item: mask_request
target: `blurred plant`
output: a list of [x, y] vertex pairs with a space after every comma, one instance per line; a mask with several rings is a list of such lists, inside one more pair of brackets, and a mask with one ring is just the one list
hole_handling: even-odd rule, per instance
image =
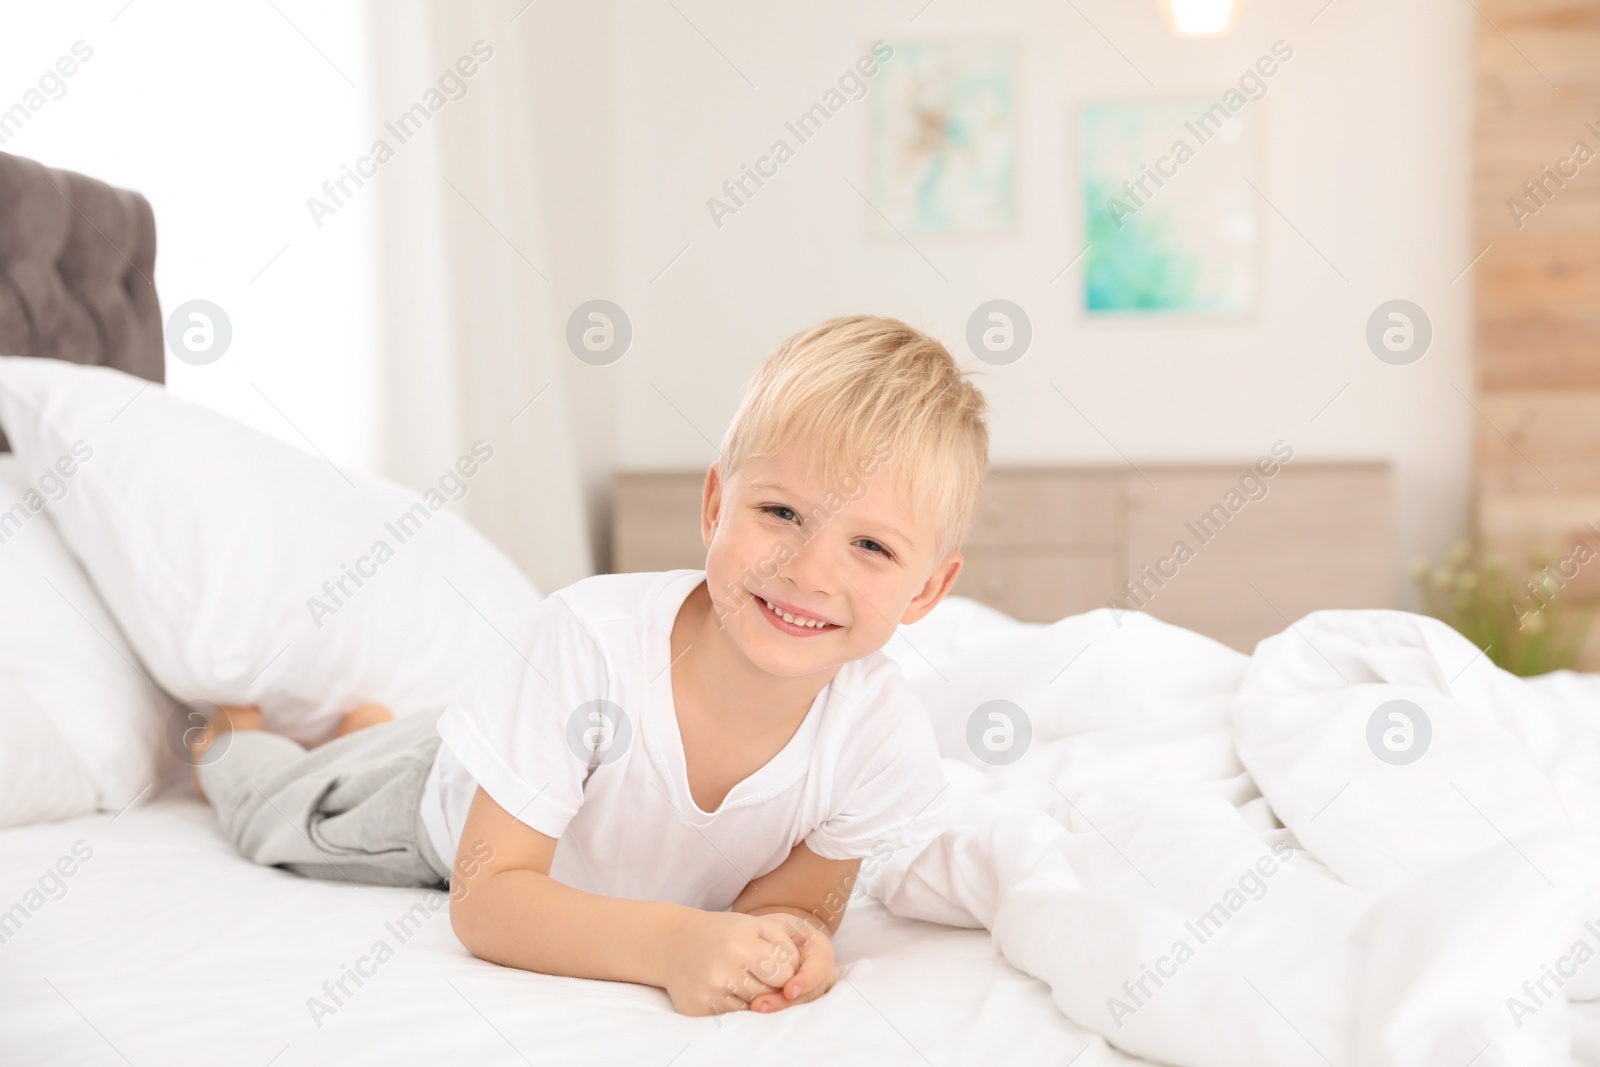
[[1530, 554], [1528, 570], [1514, 576], [1496, 553], [1482, 553], [1468, 541], [1457, 542], [1437, 569], [1420, 557], [1411, 568], [1426, 612], [1452, 626], [1481, 649], [1497, 665], [1514, 674], [1525, 677], [1571, 667], [1587, 633], [1589, 618], [1584, 609], [1558, 597], [1561, 590], [1596, 553], [1580, 543], [1553, 571], [1551, 553], [1540, 551]]

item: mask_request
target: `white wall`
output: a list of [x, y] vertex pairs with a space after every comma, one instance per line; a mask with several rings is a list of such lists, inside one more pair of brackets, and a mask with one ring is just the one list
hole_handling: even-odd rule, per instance
[[[609, 468], [691, 467], [709, 463], [748, 373], [786, 334], [830, 315], [862, 311], [897, 315], [942, 337], [967, 365], [980, 366], [963, 344], [966, 317], [978, 303], [999, 296], [1021, 303], [1034, 322], [1034, 349], [1016, 365], [986, 368], [995, 463], [1095, 462], [1252, 459], [1282, 437], [1305, 459], [1388, 458], [1398, 469], [1399, 561], [1440, 549], [1466, 529], [1473, 411], [1453, 386], [1470, 395], [1470, 275], [1450, 284], [1478, 251], [1468, 246], [1471, 6], [1435, 0], [1401, 6], [1339, 0], [1310, 23], [1322, 3], [1254, 0], [1229, 37], [1182, 41], [1169, 34], [1152, 1], [934, 3], [912, 24], [920, 3], [862, 5], [835, 0], [794, 9], [703, 0], [696, 3], [535, 6], [518, 25], [545, 44], [550, 65], [532, 74], [554, 193], [551, 231], [563, 309], [596, 295], [620, 302], [635, 322], [634, 349], [616, 366], [581, 370], [603, 383], [586, 403], [609, 416], [592, 436], [597, 492]], [[1257, 185], [1294, 227], [1265, 205], [1258, 212], [1262, 251], [1258, 313], [1244, 321], [1087, 321], [1080, 309], [1081, 264], [1049, 284], [1082, 247], [1076, 160], [1078, 107], [1087, 99], [1220, 93], [1278, 38], [1296, 50], [1260, 103], [1262, 155]], [[779, 136], [783, 122], [814, 102], [872, 41], [954, 36], [1009, 38], [1019, 44], [1021, 234], [1006, 240], [913, 239], [948, 282], [903, 243], [866, 237], [868, 210], [844, 179], [864, 190], [869, 99], [849, 105], [734, 217], [716, 229], [704, 201]], [[1423, 305], [1435, 325], [1432, 351], [1410, 368], [1381, 364], [1364, 345], [1364, 323], [1377, 304], [1401, 296]], [[1068, 394], [1094, 426], [1061, 401], [1051, 382]]]
[[[545, 227], [552, 262], [560, 265], [549, 274], [560, 329], [571, 309], [592, 298], [628, 301], [617, 295], [621, 216], [617, 209], [620, 190], [633, 182], [622, 170], [638, 165], [615, 140], [615, 121], [624, 83], [617, 66], [622, 57], [617, 46], [623, 26], [636, 16], [605, 2], [533, 6], [518, 17], [513, 27], [525, 44], [531, 88], [540, 179], [549, 204]], [[555, 387], [566, 402], [585, 493], [593, 559], [604, 562], [610, 557], [611, 480], [621, 439], [616, 394], [619, 367], [596, 367], [567, 356], [556, 363], [566, 371]], [[624, 364], [644, 351], [642, 347], [624, 358]]]
[[369, 198], [360, 197], [316, 229], [304, 202], [368, 145], [365, 34], [358, 5], [279, 0], [270, 4], [222, 4], [198, 0], [106, 0], [74, 4], [7, 3], [0, 7], [0, 109], [9, 108], [79, 39], [94, 53], [66, 83], [66, 92], [37, 111], [0, 149], [139, 191], [153, 203], [157, 227], [156, 286], [165, 315], [189, 299], [202, 298], [221, 306], [233, 325], [232, 345], [218, 361], [202, 367], [167, 358], [168, 386], [303, 448], [314, 448], [338, 462], [370, 466], [374, 453], [373, 281]]
[[[1403, 5], [1337, 0], [1311, 24], [1323, 1], [1252, 0], [1233, 35], [1205, 42], [1172, 38], [1150, 0], [952, 2], [871, 4], [831, 0], [797, 9], [714, 0], [502, 5], [508, 57], [523, 63], [547, 211], [547, 268], [559, 312], [598, 296], [623, 304], [636, 327], [632, 351], [610, 368], [566, 361], [556, 393], [569, 408], [600, 556], [614, 468], [704, 467], [751, 370], [785, 335], [830, 315], [866, 311], [897, 315], [942, 337], [969, 366], [963, 327], [974, 305], [997, 296], [1022, 304], [1036, 329], [1033, 351], [1011, 367], [986, 367], [995, 463], [1251, 459], [1282, 437], [1305, 459], [1386, 458], [1399, 472], [1400, 564], [1417, 552], [1436, 553], [1467, 528], [1472, 424], [1469, 313], [1472, 275], [1450, 284], [1479, 250], [1468, 246], [1471, 6], [1432, 0]], [[403, 314], [374, 300], [373, 212], [389, 196], [429, 203], [430, 147], [386, 165], [378, 184], [316, 229], [304, 203], [377, 135], [368, 71], [420, 60], [426, 35], [366, 42], [361, 4], [278, 0], [293, 26], [266, 4], [210, 5], [191, 0], [0, 6], [0, 101], [11, 102], [80, 37], [96, 56], [6, 149], [142, 190], [158, 205], [158, 287], [167, 310], [195, 295], [218, 301], [235, 319], [234, 352], [209, 368], [169, 362], [172, 386], [304, 447], [307, 439], [335, 459], [394, 473], [425, 468], [456, 428], [385, 424], [384, 338], [445, 336], [450, 326], [427, 301], [431, 228], [418, 219]], [[1246, 321], [1088, 321], [1080, 310], [1081, 264], [1049, 284], [1083, 246], [1076, 165], [1078, 108], [1087, 99], [1217, 94], [1280, 37], [1296, 49], [1262, 102], [1260, 187], [1293, 226], [1262, 205], [1260, 310]], [[1003, 240], [913, 239], [948, 282], [903, 243], [867, 236], [865, 164], [870, 99], [851, 104], [719, 231], [704, 204], [874, 41], [951, 36], [1013, 39], [1019, 47], [1021, 232]], [[1362, 340], [1367, 314], [1394, 296], [1421, 303], [1434, 320], [1433, 350], [1410, 368], [1380, 364]], [[1052, 382], [1068, 394], [1093, 426], [1059, 399]]]

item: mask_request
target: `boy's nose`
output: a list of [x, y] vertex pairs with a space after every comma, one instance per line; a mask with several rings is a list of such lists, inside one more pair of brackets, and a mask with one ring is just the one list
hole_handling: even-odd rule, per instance
[[832, 595], [837, 569], [823, 536], [814, 536], [809, 543], [795, 543], [793, 557], [779, 567], [779, 575], [788, 579], [801, 593]]

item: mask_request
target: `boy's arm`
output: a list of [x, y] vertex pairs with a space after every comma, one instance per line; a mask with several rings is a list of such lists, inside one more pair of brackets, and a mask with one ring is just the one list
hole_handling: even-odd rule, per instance
[[802, 842], [794, 847], [789, 856], [777, 867], [748, 885], [731, 906], [732, 911], [756, 915], [782, 912], [819, 921], [829, 935], [836, 932], [848, 904], [861, 860], [830, 860], [817, 855]]
[[495, 963], [548, 973], [658, 985], [662, 970], [661, 947], [689, 909], [665, 903], [622, 900], [587, 894], [556, 882], [548, 876], [557, 841], [514, 819], [479, 788], [469, 810], [452, 876], [451, 922], [458, 939], [475, 955]]
[[677, 904], [606, 897], [574, 889], [548, 877], [557, 841], [517, 821], [479, 787], [469, 810], [452, 875], [450, 914], [454, 934], [472, 954], [495, 963], [543, 973], [653, 985], [666, 989], [680, 1013], [700, 1015], [746, 1007], [750, 998], [788, 980], [793, 975], [793, 959], [772, 961], [774, 946], [787, 939], [779, 921], [706, 912]]

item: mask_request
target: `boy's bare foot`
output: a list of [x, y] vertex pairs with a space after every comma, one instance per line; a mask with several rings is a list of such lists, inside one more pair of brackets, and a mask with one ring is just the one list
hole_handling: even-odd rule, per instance
[[342, 737], [368, 727], [391, 721], [395, 717], [384, 705], [369, 703], [357, 707], [345, 714], [335, 736]]
[[203, 756], [223, 733], [239, 730], [263, 730], [264, 726], [260, 708], [253, 706], [240, 706], [220, 705], [219, 710], [210, 717], [205, 726], [193, 739], [190, 746], [191, 764], [193, 768], [193, 782], [196, 792], [205, 800], [205, 795], [200, 785], [198, 770]]

